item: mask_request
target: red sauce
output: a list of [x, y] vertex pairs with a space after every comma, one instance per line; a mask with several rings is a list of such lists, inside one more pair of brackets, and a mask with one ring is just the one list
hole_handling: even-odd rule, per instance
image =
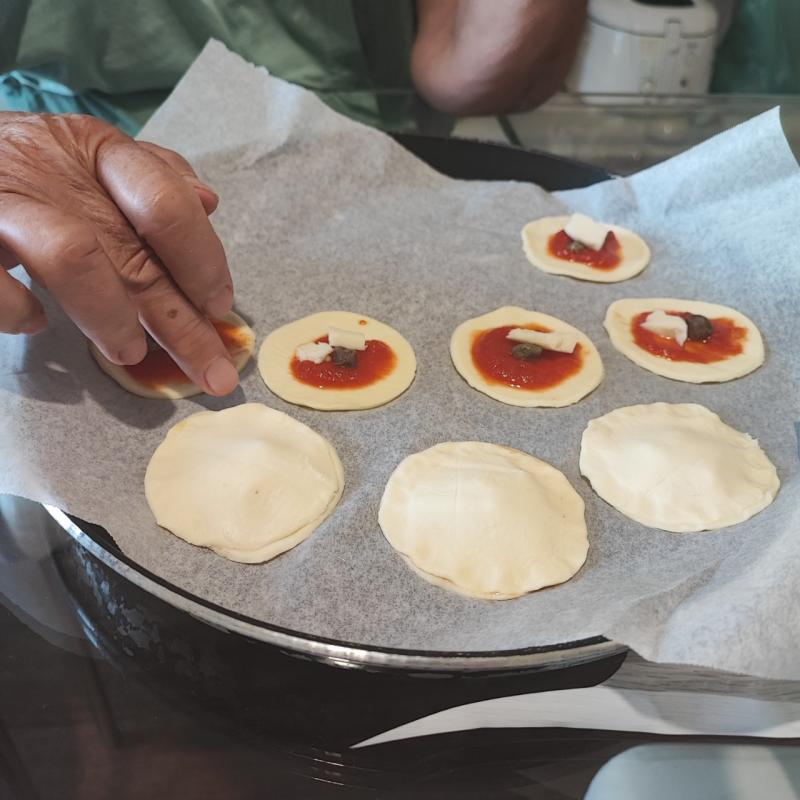
[[[742, 345], [747, 335], [747, 328], [737, 326], [730, 318], [716, 318], [710, 319], [713, 329], [711, 336], [706, 340], [700, 341], [686, 340], [682, 348], [674, 339], [660, 336], [642, 327], [642, 324], [651, 312], [645, 311], [634, 317], [631, 322], [631, 330], [634, 340], [638, 346], [655, 355], [675, 361], [702, 363], [713, 363], [741, 353], [743, 349]], [[669, 311], [665, 313], [685, 318], [689, 317], [689, 312]]]
[[477, 332], [474, 336], [472, 347], [472, 357], [475, 367], [488, 382], [502, 384], [517, 388], [536, 391], [550, 388], [559, 384], [579, 371], [583, 362], [582, 348], [579, 342], [572, 353], [566, 353], [544, 350], [539, 358], [530, 360], [517, 359], [512, 354], [513, 347], [519, 343], [505, 338], [513, 328], [524, 328], [544, 332], [551, 332], [546, 328], [534, 325], [509, 325]]
[[609, 270], [618, 266], [622, 259], [622, 248], [612, 230], [608, 233], [601, 249], [596, 251], [588, 247], [573, 251], [569, 249], [574, 240], [562, 229], [550, 237], [548, 244], [549, 253], [553, 256], [560, 259], [579, 263], [602, 270]]
[[[351, 389], [364, 387], [379, 381], [394, 370], [397, 358], [391, 347], [381, 340], [367, 340], [365, 350], [356, 352], [356, 365], [352, 367], [337, 365], [331, 360], [316, 364], [311, 361], [301, 361], [294, 356], [291, 362], [290, 367], [295, 378], [304, 383], [323, 389]], [[315, 342], [328, 342], [328, 335], [316, 338]]]
[[[170, 356], [166, 350], [160, 348], [149, 351], [139, 364], [123, 366], [125, 370], [137, 381], [142, 384], [154, 388], [176, 384], [187, 384], [191, 382]], [[222, 321], [211, 321], [232, 358], [243, 350], [249, 343], [249, 337], [238, 326]]]

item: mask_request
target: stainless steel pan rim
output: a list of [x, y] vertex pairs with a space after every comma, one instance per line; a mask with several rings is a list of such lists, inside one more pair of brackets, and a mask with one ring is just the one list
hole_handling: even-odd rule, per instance
[[220, 608], [176, 587], [171, 587], [167, 582], [111, 553], [58, 508], [45, 504], [44, 508], [66, 533], [99, 560], [122, 577], [150, 594], [206, 623], [226, 632], [231, 632], [266, 643], [286, 652], [345, 668], [431, 673], [441, 672], [448, 673], [498, 672], [536, 669], [545, 670], [565, 668], [623, 653], [628, 649], [622, 644], [599, 637], [554, 645], [517, 650], [490, 652], [425, 652], [373, 647], [330, 640], [276, 627]]

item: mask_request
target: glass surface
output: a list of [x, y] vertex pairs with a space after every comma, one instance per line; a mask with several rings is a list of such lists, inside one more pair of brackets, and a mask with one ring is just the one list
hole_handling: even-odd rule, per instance
[[582, 96], [561, 94], [534, 111], [508, 116], [506, 129], [510, 139], [520, 146], [579, 160], [602, 167], [615, 174], [627, 175], [676, 155], [696, 144], [776, 106], [781, 106], [783, 125], [790, 143], [796, 147], [800, 142], [800, 96], [710, 95], [700, 97]]
[[[717, 694], [744, 702], [740, 719], [728, 711], [726, 724], [751, 736], [725, 738], [751, 747], [753, 699], [769, 703], [770, 720], [790, 718], [778, 710], [800, 701], [800, 683], [767, 681], [647, 664], [632, 656], [618, 672], [620, 660], [562, 670], [483, 677], [443, 678], [417, 675], [389, 676], [327, 666], [281, 654], [276, 649], [215, 629], [151, 597], [115, 575], [67, 536], [37, 503], [0, 496], [0, 799], [19, 800], [124, 800], [144, 797], [201, 800], [273, 797], [558, 798], [583, 798], [602, 766], [638, 745], [661, 746], [666, 737], [628, 724], [610, 711], [598, 725], [579, 725], [592, 704], [580, 693], [602, 681], [601, 690], [639, 698], [629, 711], [647, 718], [645, 727], [687, 725], [665, 691], [698, 692], [694, 718], [707, 725], [702, 699]], [[557, 691], [557, 727], [524, 707]], [[708, 736], [681, 736], [686, 758], [702, 759]], [[402, 733], [406, 725], [420, 720], [437, 734]], [[385, 743], [356, 749], [351, 746], [383, 734]], [[797, 739], [775, 742], [797, 753]]]

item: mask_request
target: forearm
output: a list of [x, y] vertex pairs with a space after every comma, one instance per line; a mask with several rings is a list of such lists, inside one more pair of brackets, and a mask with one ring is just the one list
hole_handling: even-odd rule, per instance
[[419, 27], [412, 54], [412, 74], [418, 90], [434, 107], [455, 114], [499, 113], [535, 106], [559, 89], [573, 60], [585, 19], [586, 0], [501, 0], [495, 3], [484, 0], [417, 0]]

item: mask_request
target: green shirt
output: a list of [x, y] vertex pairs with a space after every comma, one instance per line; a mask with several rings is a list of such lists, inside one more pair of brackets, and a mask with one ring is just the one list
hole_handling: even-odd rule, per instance
[[0, 72], [15, 71], [0, 77], [0, 108], [45, 111], [74, 111], [99, 115], [134, 133], [168, 94], [209, 39], [214, 37], [254, 64], [266, 66], [272, 74], [313, 90], [333, 108], [359, 120], [393, 130], [412, 129], [423, 116], [428, 127], [436, 116], [413, 92], [409, 60], [415, 25], [414, 0], [163, 0], [0, 0]]

